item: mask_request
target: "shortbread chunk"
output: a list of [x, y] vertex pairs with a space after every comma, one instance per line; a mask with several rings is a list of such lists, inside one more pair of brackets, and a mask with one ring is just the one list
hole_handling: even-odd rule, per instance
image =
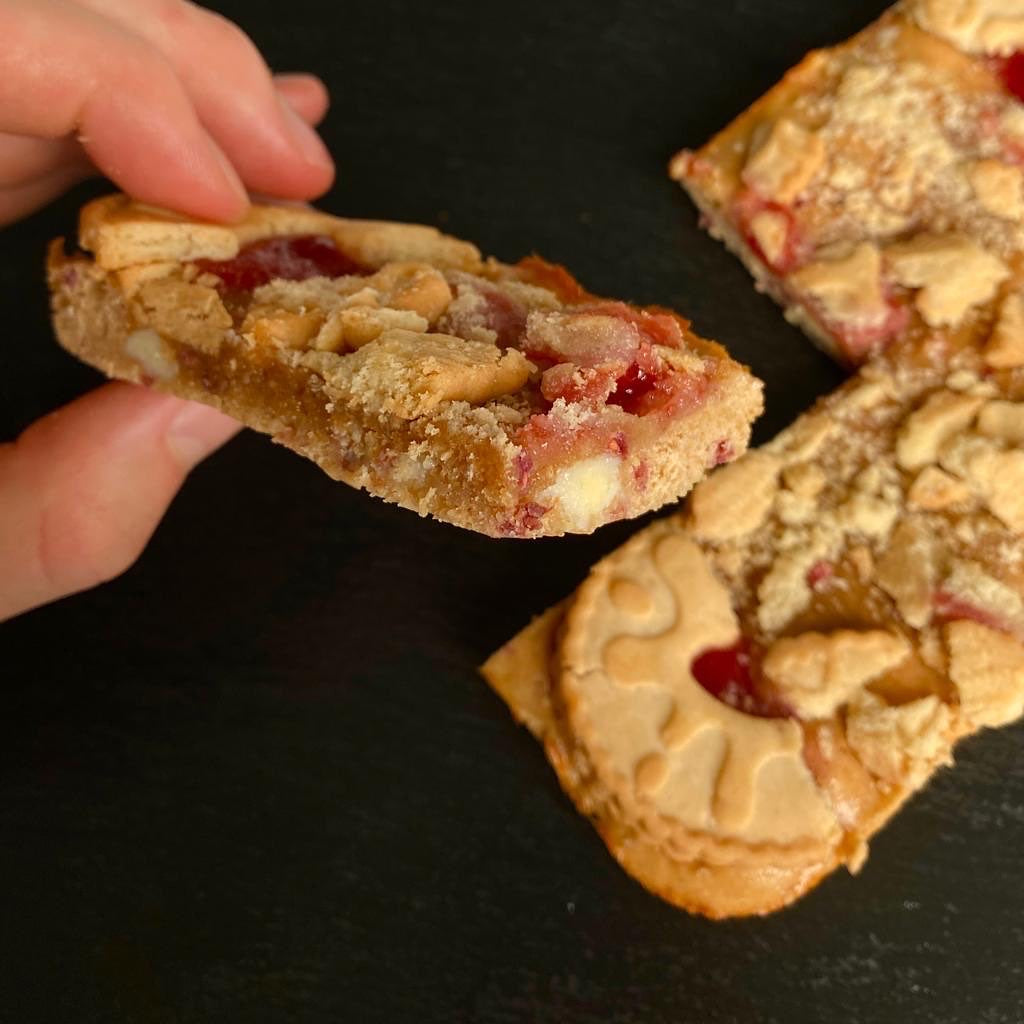
[[318, 463], [331, 476], [423, 514], [496, 537], [531, 537], [590, 532], [610, 521], [636, 516], [683, 496], [710, 468], [742, 454], [762, 404], [761, 385], [718, 346], [695, 335], [684, 319], [666, 310], [642, 309], [592, 296], [564, 271], [533, 256], [513, 266], [482, 259], [476, 247], [422, 226], [345, 220], [303, 207], [255, 206], [246, 221], [234, 226], [197, 223], [114, 196], [91, 203], [82, 210], [79, 241], [84, 251], [67, 256], [60, 241], [51, 248], [49, 269], [55, 328], [63, 346], [103, 372], [213, 405]]
[[683, 511], [644, 530], [595, 567], [577, 593], [536, 621], [489, 660], [482, 673], [544, 747], [565, 789], [625, 869], [651, 891], [685, 909], [716, 918], [767, 913], [795, 901], [840, 864], [859, 870], [870, 838], [951, 757], [956, 742], [984, 727], [1006, 725], [1024, 712], [1024, 532], [1019, 495], [1024, 494], [1024, 370], [991, 372], [978, 346], [961, 347], [930, 361], [928, 345], [895, 359], [877, 360], [776, 438], [698, 485]]
[[847, 43], [810, 54], [772, 89], [702, 149], [678, 153], [669, 170], [695, 200], [710, 230], [742, 258], [759, 284], [783, 305], [789, 318], [839, 361], [854, 367], [882, 349], [939, 327], [954, 334], [986, 330], [994, 317], [1002, 317], [1003, 329], [993, 337], [987, 361], [995, 369], [1024, 364], [1024, 321], [1021, 314], [1020, 275], [1024, 252], [1024, 7], [1017, 0], [905, 0]]

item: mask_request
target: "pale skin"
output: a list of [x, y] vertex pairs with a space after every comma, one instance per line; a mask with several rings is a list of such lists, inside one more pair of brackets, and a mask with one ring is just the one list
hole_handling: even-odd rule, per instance
[[[324, 193], [333, 180], [333, 163], [313, 128], [325, 114], [329, 100], [323, 84], [309, 74], [272, 76], [253, 44], [231, 23], [184, 0], [0, 0], [0, 224], [8, 223], [45, 204], [81, 179], [99, 171], [134, 198], [199, 217], [231, 223], [246, 215], [249, 192], [303, 201]], [[207, 407], [125, 384], [113, 382], [37, 421], [12, 443], [0, 444], [0, 620], [115, 577], [135, 561], [190, 469], [237, 432], [238, 423]]]

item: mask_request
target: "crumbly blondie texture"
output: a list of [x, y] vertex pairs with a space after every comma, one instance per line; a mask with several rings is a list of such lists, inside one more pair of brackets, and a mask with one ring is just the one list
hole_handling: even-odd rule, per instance
[[761, 287], [785, 307], [786, 315], [838, 360], [853, 366], [896, 341], [911, 341], [930, 329], [970, 330], [996, 313], [1024, 259], [1024, 6], [1020, 0], [903, 0], [869, 28], [840, 46], [811, 53], [769, 92], [702, 149], [678, 153], [669, 169], [702, 211], [709, 229], [741, 257]]
[[414, 510], [495, 537], [528, 537], [590, 532], [607, 522], [638, 515], [682, 496], [713, 466], [743, 453], [762, 403], [761, 386], [717, 345], [694, 336], [685, 320], [665, 310], [645, 310], [591, 296], [563, 270], [532, 257], [513, 267], [481, 258], [476, 247], [421, 226], [345, 220], [303, 207], [257, 206], [245, 222], [231, 227], [193, 222], [113, 196], [90, 204], [81, 213], [79, 253], [67, 256], [60, 240], [51, 247], [49, 270], [56, 333], [64, 347], [110, 376], [138, 382], [215, 406], [313, 460], [333, 477]]
[[902, 353], [898, 363], [874, 362], [774, 440], [699, 484], [683, 511], [643, 531], [597, 566], [573, 596], [541, 617], [487, 661], [482, 673], [542, 744], [566, 792], [597, 827], [614, 857], [645, 887], [682, 908], [714, 918], [768, 913], [797, 899], [840, 864], [856, 872], [866, 858], [868, 840], [938, 768], [951, 762], [955, 742], [983, 728], [1012, 722], [1024, 707], [1024, 371], [991, 371], [975, 346], [954, 351], [945, 340]]

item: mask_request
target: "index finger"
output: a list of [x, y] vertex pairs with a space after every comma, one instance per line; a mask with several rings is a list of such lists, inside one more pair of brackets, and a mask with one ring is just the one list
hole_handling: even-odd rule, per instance
[[248, 198], [239, 176], [199, 120], [192, 103], [172, 65], [155, 48], [106, 19], [75, 5], [33, 0], [11, 0], [0, 7], [0, 130], [55, 139], [77, 133], [86, 152], [102, 172], [135, 198], [202, 218], [230, 221], [240, 219], [248, 209]]
[[291, 199], [308, 199], [328, 189], [334, 176], [333, 162], [318, 135], [280, 96], [265, 61], [252, 41], [238, 26], [218, 14], [182, 0], [76, 0], [81, 5], [104, 15], [153, 46], [171, 63], [195, 107], [199, 119], [230, 160], [245, 184], [254, 192]]

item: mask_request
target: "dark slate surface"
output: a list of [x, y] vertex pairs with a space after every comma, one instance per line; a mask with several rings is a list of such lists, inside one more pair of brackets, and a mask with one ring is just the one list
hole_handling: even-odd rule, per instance
[[[564, 1022], [593, 1024], [866, 1022], [1003, 1024], [1024, 1020], [1024, 913], [1019, 850], [1024, 837], [1024, 729], [983, 736], [962, 749], [958, 771], [944, 774], [878, 839], [861, 878], [838, 874], [797, 907], [766, 920], [711, 925], [660, 904], [621, 873], [560, 792], [538, 749], [476, 677], [473, 666], [629, 534], [625, 525], [582, 539], [501, 544], [422, 520], [334, 484], [300, 459], [248, 433], [195, 473], [138, 566], [116, 583], [0, 627], [4, 712], [0, 719], [0, 1021], [35, 1022]], [[840, 377], [752, 288], [738, 264], [696, 230], [694, 213], [663, 172], [675, 147], [698, 143], [765, 88], [809, 47], [842, 38], [880, 10], [880, 2], [564, 0], [497, 5], [463, 2], [346, 4], [225, 0], [220, 9], [244, 24], [278, 68], [319, 70], [337, 100], [324, 131], [341, 164], [330, 207], [349, 214], [435, 222], [510, 260], [534, 249], [571, 266], [593, 290], [678, 306], [767, 379], [769, 410], [757, 433], [765, 439]], [[0, 236], [0, 299], [6, 339], [0, 350], [0, 437], [96, 382], [50, 341], [40, 270], [45, 239], [68, 228], [86, 192]]]

